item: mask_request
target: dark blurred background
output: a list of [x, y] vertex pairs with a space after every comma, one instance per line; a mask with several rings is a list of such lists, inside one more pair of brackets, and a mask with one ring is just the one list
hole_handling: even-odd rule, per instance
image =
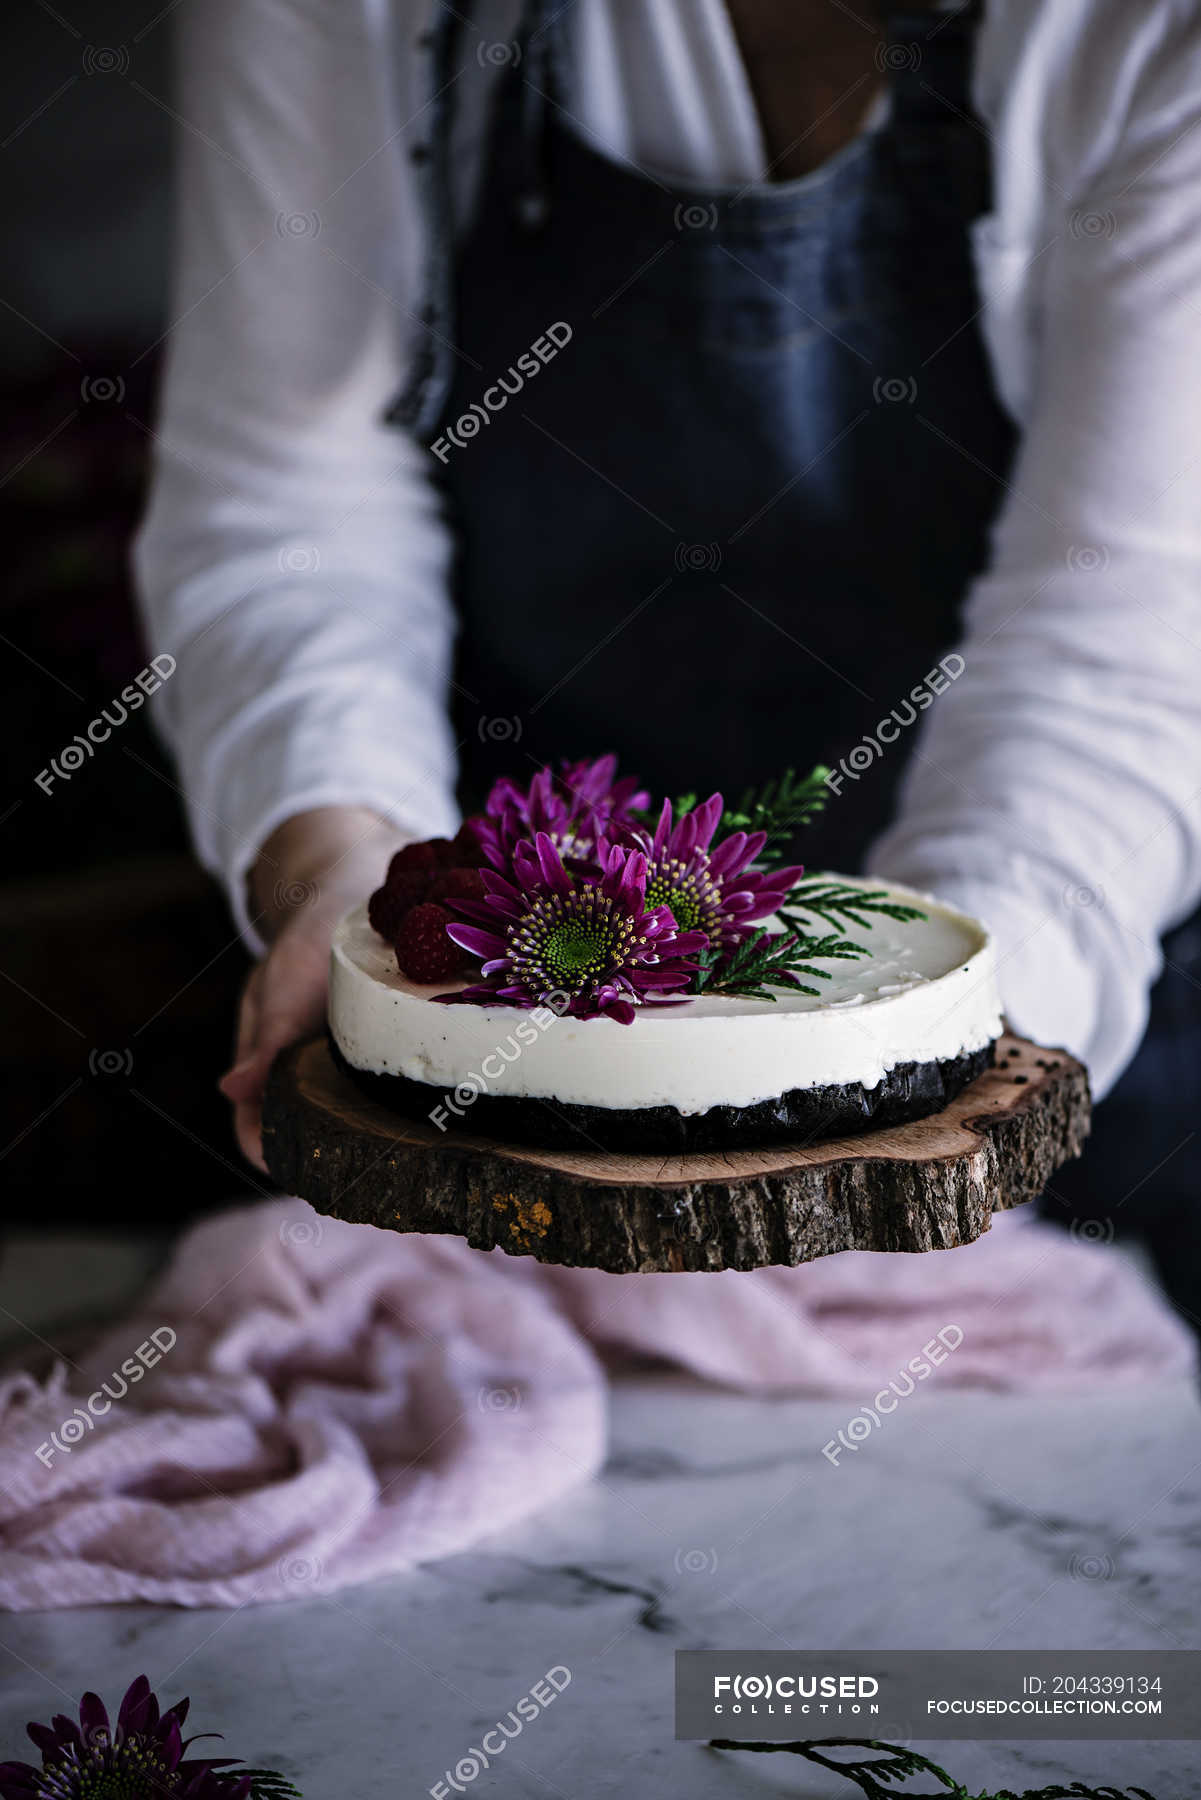
[[[10, 1222], [172, 1226], [248, 1185], [215, 1082], [227, 1054], [237, 990], [246, 965], [221, 896], [191, 860], [172, 768], [152, 733], [153, 698], [76, 772], [44, 793], [33, 779], [147, 664], [129, 589], [128, 546], [146, 485], [161, 344], [169, 329], [165, 278], [170, 202], [172, 5], [14, 0], [9, 52], [0, 64], [0, 240], [6, 246], [0, 292], [0, 381], [3, 385], [0, 516], [7, 551], [0, 640], [7, 774], [1, 802], [0, 969], [8, 1023], [0, 1041], [0, 1169]], [[1047, 1217], [1089, 1239], [1133, 1238], [1143, 1242], [1177, 1304], [1196, 1323], [1201, 1314], [1201, 1139], [1197, 1132], [1201, 1047], [1191, 997], [1201, 985], [1201, 930], [1177, 933], [1154, 1006], [1177, 1046], [1173, 1066], [1137, 1064], [1098, 1115], [1089, 1154], [1059, 1175], [1043, 1203]]]
[[0, 960], [6, 1027], [0, 1039], [0, 1175], [10, 1222], [172, 1223], [247, 1186], [215, 1081], [227, 1050], [236, 991], [246, 963], [221, 897], [190, 857], [174, 773], [152, 730], [153, 696], [77, 772], [41, 791], [34, 777], [117, 697], [148, 660], [131, 601], [127, 550], [145, 490], [160, 342], [168, 326], [165, 280], [170, 201], [170, 5], [17, 1], [6, 13], [8, 52], [0, 62], [0, 240], [5, 245], [0, 290], [0, 528], [7, 551], [0, 634], [5, 780], [1, 804]]

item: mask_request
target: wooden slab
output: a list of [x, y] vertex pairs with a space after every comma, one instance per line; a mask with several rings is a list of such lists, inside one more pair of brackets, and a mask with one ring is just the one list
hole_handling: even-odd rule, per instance
[[500, 1248], [548, 1262], [620, 1272], [737, 1269], [802, 1262], [845, 1249], [917, 1252], [965, 1244], [987, 1230], [992, 1212], [1033, 1200], [1060, 1164], [1078, 1154], [1089, 1125], [1089, 1094], [1086, 1070], [1068, 1055], [1007, 1036], [998, 1045], [998, 1062], [938, 1115], [903, 1126], [809, 1145], [667, 1158], [536, 1150], [404, 1120], [369, 1100], [334, 1065], [324, 1037], [283, 1051], [271, 1071], [264, 1107], [263, 1150], [274, 1181], [328, 1215], [401, 1231], [457, 1234], [479, 1249]]

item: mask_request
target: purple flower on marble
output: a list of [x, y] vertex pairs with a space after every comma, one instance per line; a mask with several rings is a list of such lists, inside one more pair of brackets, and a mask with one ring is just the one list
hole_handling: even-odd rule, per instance
[[43, 1757], [40, 1768], [23, 1762], [0, 1763], [0, 1800], [130, 1800], [168, 1795], [173, 1800], [254, 1800], [255, 1795], [297, 1796], [297, 1790], [282, 1778], [263, 1771], [240, 1771], [229, 1768], [237, 1759], [188, 1758], [185, 1753], [196, 1737], [184, 1740], [181, 1733], [190, 1705], [186, 1697], [162, 1713], [145, 1674], [129, 1686], [113, 1725], [101, 1699], [91, 1691], [82, 1697], [78, 1721], [58, 1714], [49, 1725], [30, 1723], [26, 1731]]

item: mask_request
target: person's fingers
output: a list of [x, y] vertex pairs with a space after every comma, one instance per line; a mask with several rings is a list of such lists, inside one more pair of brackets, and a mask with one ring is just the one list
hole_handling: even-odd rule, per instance
[[263, 965], [259, 964], [252, 971], [245, 985], [238, 1016], [235, 1047], [233, 1060], [235, 1064], [243, 1061], [251, 1051], [257, 1035], [263, 977]]
[[261, 1059], [256, 1049], [255, 1053], [236, 1065], [220, 1078], [218, 1085], [219, 1091], [228, 1099], [236, 1103], [261, 1090], [265, 1079], [265, 1072], [261, 1067]]
[[277, 1050], [319, 1023], [326, 987], [326, 942], [322, 932], [295, 930], [282, 936], [247, 980], [240, 1008], [236, 1050], [232, 1067], [222, 1079], [221, 1089], [234, 1099], [242, 1098], [262, 1075]]
[[377, 884], [389, 856], [406, 840], [379, 815], [362, 808], [318, 808], [292, 817], [273, 833], [256, 864], [248, 884], [251, 909], [271, 943], [267, 956], [247, 981], [240, 1004], [232, 1066], [220, 1079], [219, 1088], [234, 1105], [234, 1123], [241, 1149], [261, 1169], [261, 1101], [272, 1062], [284, 1047], [320, 1029], [325, 1017], [330, 944], [338, 919]]
[[258, 1033], [264, 965], [259, 963], [251, 972], [244, 985], [239, 1005], [234, 1049], [231, 1064], [218, 1084], [222, 1092], [226, 1091], [225, 1082], [240, 1077], [246, 1064], [252, 1059]]
[[222, 1079], [219, 1085], [226, 1097], [237, 1102], [261, 1093], [272, 1062], [280, 1050], [319, 1027], [324, 1009], [325, 986], [323, 981], [312, 980], [306, 985], [295, 982], [285, 989], [273, 993], [269, 977], [259, 1015], [256, 1036], [248, 1051]]
[[281, 936], [258, 971], [259, 985], [252, 1007], [254, 1034], [238, 1046], [244, 1053], [220, 1084], [222, 1091], [235, 1105], [235, 1128], [242, 1151], [260, 1168], [264, 1167], [261, 1151], [261, 1100], [275, 1055], [290, 1044], [320, 1028], [325, 1012], [327, 985], [327, 946], [323, 932], [296, 931]]
[[306, 1027], [281, 1010], [258, 1039], [252, 1059], [232, 1071], [221, 1083], [222, 1092], [233, 1102], [235, 1131], [242, 1151], [253, 1164], [265, 1170], [261, 1146], [261, 1115], [262, 1101], [271, 1065], [278, 1051], [305, 1033]]
[[239, 1146], [246, 1159], [265, 1174], [269, 1174], [262, 1152], [262, 1124], [261, 1097], [236, 1103], [234, 1107], [234, 1127]]

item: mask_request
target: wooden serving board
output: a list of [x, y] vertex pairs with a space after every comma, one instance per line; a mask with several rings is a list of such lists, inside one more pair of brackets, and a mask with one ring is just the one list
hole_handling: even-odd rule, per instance
[[1006, 1036], [998, 1045], [997, 1062], [938, 1115], [898, 1127], [811, 1144], [671, 1157], [537, 1150], [406, 1121], [363, 1096], [334, 1064], [324, 1037], [283, 1051], [272, 1069], [264, 1104], [263, 1147], [273, 1180], [327, 1215], [405, 1232], [456, 1234], [481, 1250], [496, 1247], [547, 1262], [619, 1272], [741, 1269], [802, 1262], [847, 1249], [917, 1252], [966, 1244], [988, 1229], [992, 1212], [1032, 1201], [1061, 1164], [1078, 1154], [1088, 1129], [1090, 1105], [1086, 1071], [1069, 1055]]

